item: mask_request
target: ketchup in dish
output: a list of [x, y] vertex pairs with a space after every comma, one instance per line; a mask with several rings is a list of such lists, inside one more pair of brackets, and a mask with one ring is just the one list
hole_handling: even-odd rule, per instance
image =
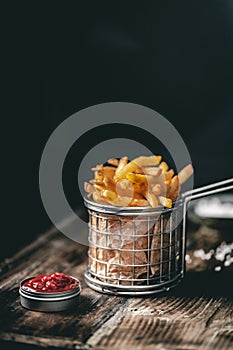
[[47, 274], [39, 275], [33, 278], [26, 281], [22, 286], [23, 289], [27, 291], [37, 292], [44, 293], [54, 293], [68, 291], [78, 287], [79, 285], [79, 281], [70, 276], [57, 272], [55, 272], [51, 274]]

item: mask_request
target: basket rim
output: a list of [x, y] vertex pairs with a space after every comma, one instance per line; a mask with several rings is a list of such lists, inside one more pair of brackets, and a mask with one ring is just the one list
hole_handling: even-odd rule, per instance
[[124, 207], [108, 205], [94, 202], [86, 197], [84, 197], [84, 203], [87, 208], [98, 212], [108, 214], [112, 214], [126, 216], [144, 215], [145, 216], [158, 214], [165, 213], [169, 213], [176, 209], [180, 206], [183, 205], [183, 200], [184, 199], [180, 198], [173, 202], [173, 207], [171, 208], [166, 208], [162, 206], [155, 208], [143, 206], [144, 207]]

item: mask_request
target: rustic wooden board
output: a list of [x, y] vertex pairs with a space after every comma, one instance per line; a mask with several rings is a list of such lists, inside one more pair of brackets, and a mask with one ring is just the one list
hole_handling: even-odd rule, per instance
[[[165, 295], [140, 298], [128, 298], [104, 295], [87, 288], [83, 279], [83, 273], [86, 266], [87, 248], [80, 245], [66, 238], [52, 228], [50, 231], [40, 236], [37, 240], [13, 257], [3, 262], [0, 266], [1, 274], [0, 319], [1, 339], [17, 343], [33, 344], [43, 347], [52, 347], [72, 349], [130, 349], [134, 350], [141, 349], [147, 350], [166, 349], [188, 350], [203, 349], [233, 349], [233, 309], [232, 298], [233, 294], [232, 277], [232, 269], [227, 269], [219, 274], [214, 273], [211, 269], [207, 271], [207, 265], [197, 259], [189, 265], [185, 280], [176, 288]], [[58, 313], [47, 313], [35, 312], [22, 308], [19, 301], [18, 289], [20, 280], [26, 277], [42, 273], [50, 273], [54, 271], [61, 271], [78, 277], [82, 284], [82, 292], [81, 303], [74, 310]]]

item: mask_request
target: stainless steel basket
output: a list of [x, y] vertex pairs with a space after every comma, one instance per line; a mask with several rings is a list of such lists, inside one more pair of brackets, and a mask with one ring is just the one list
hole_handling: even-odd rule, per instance
[[184, 193], [180, 199], [174, 203], [173, 209], [144, 207], [116, 207], [95, 203], [85, 198], [85, 203], [89, 213], [89, 261], [85, 276], [86, 283], [94, 290], [110, 294], [125, 295], [146, 295], [166, 291], [175, 286], [185, 275], [186, 229], [186, 216], [187, 206], [190, 200], [233, 189], [233, 185], [225, 186], [233, 182], [233, 178]]

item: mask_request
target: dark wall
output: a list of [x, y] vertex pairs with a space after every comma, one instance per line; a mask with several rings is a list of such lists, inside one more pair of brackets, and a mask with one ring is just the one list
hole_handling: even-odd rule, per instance
[[8, 92], [7, 104], [2, 119], [4, 123], [2, 130], [4, 160], [2, 170], [4, 177], [1, 190], [5, 194], [3, 202], [4, 207], [2, 237], [2, 256], [9, 256], [51, 224], [40, 201], [38, 183], [38, 172], [40, 157], [47, 139], [53, 130], [65, 119], [80, 109], [99, 103], [113, 101], [123, 101], [137, 103], [153, 108], [171, 121], [181, 134], [189, 149], [196, 170], [195, 181], [196, 186], [232, 176], [233, 80], [233, 2], [229, 0], [197, 0], [193, 1], [171, 1], [77, 2], [49, 3], [19, 2], [4, 11], [5, 19], [3, 46], [3, 59], [4, 90]]

